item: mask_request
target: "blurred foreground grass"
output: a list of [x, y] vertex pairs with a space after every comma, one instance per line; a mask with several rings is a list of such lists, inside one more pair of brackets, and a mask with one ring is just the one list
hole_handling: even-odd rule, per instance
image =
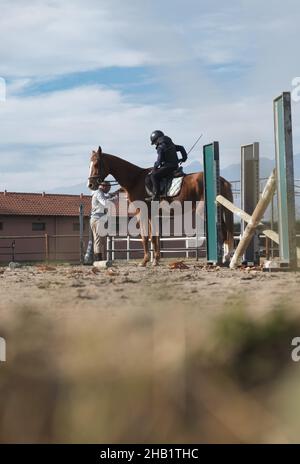
[[300, 318], [282, 304], [258, 319], [253, 317], [238, 299], [224, 311], [222, 316], [205, 326], [184, 309], [150, 314], [144, 312], [124, 320], [108, 318], [105, 322], [87, 317], [85, 322], [55, 323], [34, 309], [20, 307], [18, 313], [1, 334], [7, 340], [7, 362], [0, 365], [0, 441], [45, 443], [61, 442], [136, 443], [245, 442], [298, 442], [300, 435], [300, 408], [297, 394], [300, 384], [300, 364], [291, 361], [291, 340], [300, 334]]

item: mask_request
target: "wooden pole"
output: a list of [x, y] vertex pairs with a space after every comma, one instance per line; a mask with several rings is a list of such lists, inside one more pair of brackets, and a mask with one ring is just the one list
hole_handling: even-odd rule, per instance
[[[231, 211], [236, 215], [248, 223], [251, 221], [251, 216], [236, 206], [231, 202], [221, 195], [216, 196], [216, 201]], [[270, 239], [277, 244], [279, 244], [279, 237], [278, 233], [272, 230], [264, 228], [264, 224], [260, 222], [257, 227], [260, 229], [260, 233], [264, 234], [266, 237]], [[300, 258], [300, 249], [298, 246], [297, 248], [297, 256], [299, 260]]]
[[83, 264], [84, 260], [84, 252], [83, 241], [83, 237], [84, 211], [84, 207], [82, 203], [81, 203], [79, 207], [79, 216], [80, 234], [80, 264]]
[[[216, 198], [217, 202], [221, 204], [243, 220], [244, 221], [248, 223], [251, 221], [251, 216], [236, 206], [231, 202], [221, 195], [218, 195]], [[279, 244], [279, 238], [278, 233], [272, 230], [264, 228], [264, 224], [260, 222], [257, 227], [261, 229], [260, 232], [262, 233], [276, 243]]]
[[48, 264], [49, 258], [49, 237], [47, 233], [45, 233], [45, 259]]
[[269, 260], [270, 258], [270, 240], [266, 235], [265, 240], [265, 245], [266, 259]]
[[128, 233], [127, 238], [127, 245], [126, 260], [129, 261], [130, 259], [130, 236]]
[[240, 262], [240, 260], [251, 240], [272, 198], [276, 189], [275, 168], [271, 174], [263, 191], [261, 198], [258, 203], [245, 230], [237, 248], [232, 259], [230, 263], [230, 268], [233, 269], [237, 267]]

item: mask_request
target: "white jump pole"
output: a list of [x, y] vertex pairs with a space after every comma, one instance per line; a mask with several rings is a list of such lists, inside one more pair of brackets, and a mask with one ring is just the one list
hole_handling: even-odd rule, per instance
[[275, 169], [271, 174], [264, 189], [261, 197], [253, 213], [249, 222], [246, 227], [243, 235], [236, 250], [232, 259], [230, 263], [230, 268], [233, 269], [237, 267], [240, 263], [241, 259], [251, 240], [275, 192], [276, 186]]

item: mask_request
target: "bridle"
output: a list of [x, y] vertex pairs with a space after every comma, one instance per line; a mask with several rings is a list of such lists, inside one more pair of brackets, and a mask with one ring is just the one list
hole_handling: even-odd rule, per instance
[[[101, 156], [99, 155], [98, 154], [96, 160], [98, 164], [98, 170], [99, 174], [95, 176], [89, 176], [87, 181], [94, 180], [97, 186], [99, 186], [104, 180], [106, 176], [101, 175], [101, 172], [104, 172], [103, 160]], [[120, 184], [116, 181], [109, 181], [110, 185], [118, 185]]]
[[104, 178], [102, 174], [101, 176], [101, 172], [103, 172], [103, 161], [101, 157], [101, 156], [98, 155], [96, 159], [96, 160], [98, 164], [98, 170], [99, 174], [95, 176], [90, 176], [88, 177], [88, 181], [93, 180], [96, 182], [97, 186], [98, 186], [103, 182], [105, 177]]

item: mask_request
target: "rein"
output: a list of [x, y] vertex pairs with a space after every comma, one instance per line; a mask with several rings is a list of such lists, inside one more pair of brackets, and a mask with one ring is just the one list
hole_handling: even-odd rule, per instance
[[[98, 166], [98, 170], [99, 174], [95, 176], [89, 176], [88, 178], [89, 182], [91, 180], [96, 180], [96, 182], [98, 185], [98, 186], [104, 181], [104, 177], [101, 174], [102, 171], [103, 173], [103, 167], [102, 165], [103, 161], [100, 155], [99, 157], [98, 155], [97, 160]], [[110, 185], [118, 185], [120, 184], [116, 181], [109, 181]]]

